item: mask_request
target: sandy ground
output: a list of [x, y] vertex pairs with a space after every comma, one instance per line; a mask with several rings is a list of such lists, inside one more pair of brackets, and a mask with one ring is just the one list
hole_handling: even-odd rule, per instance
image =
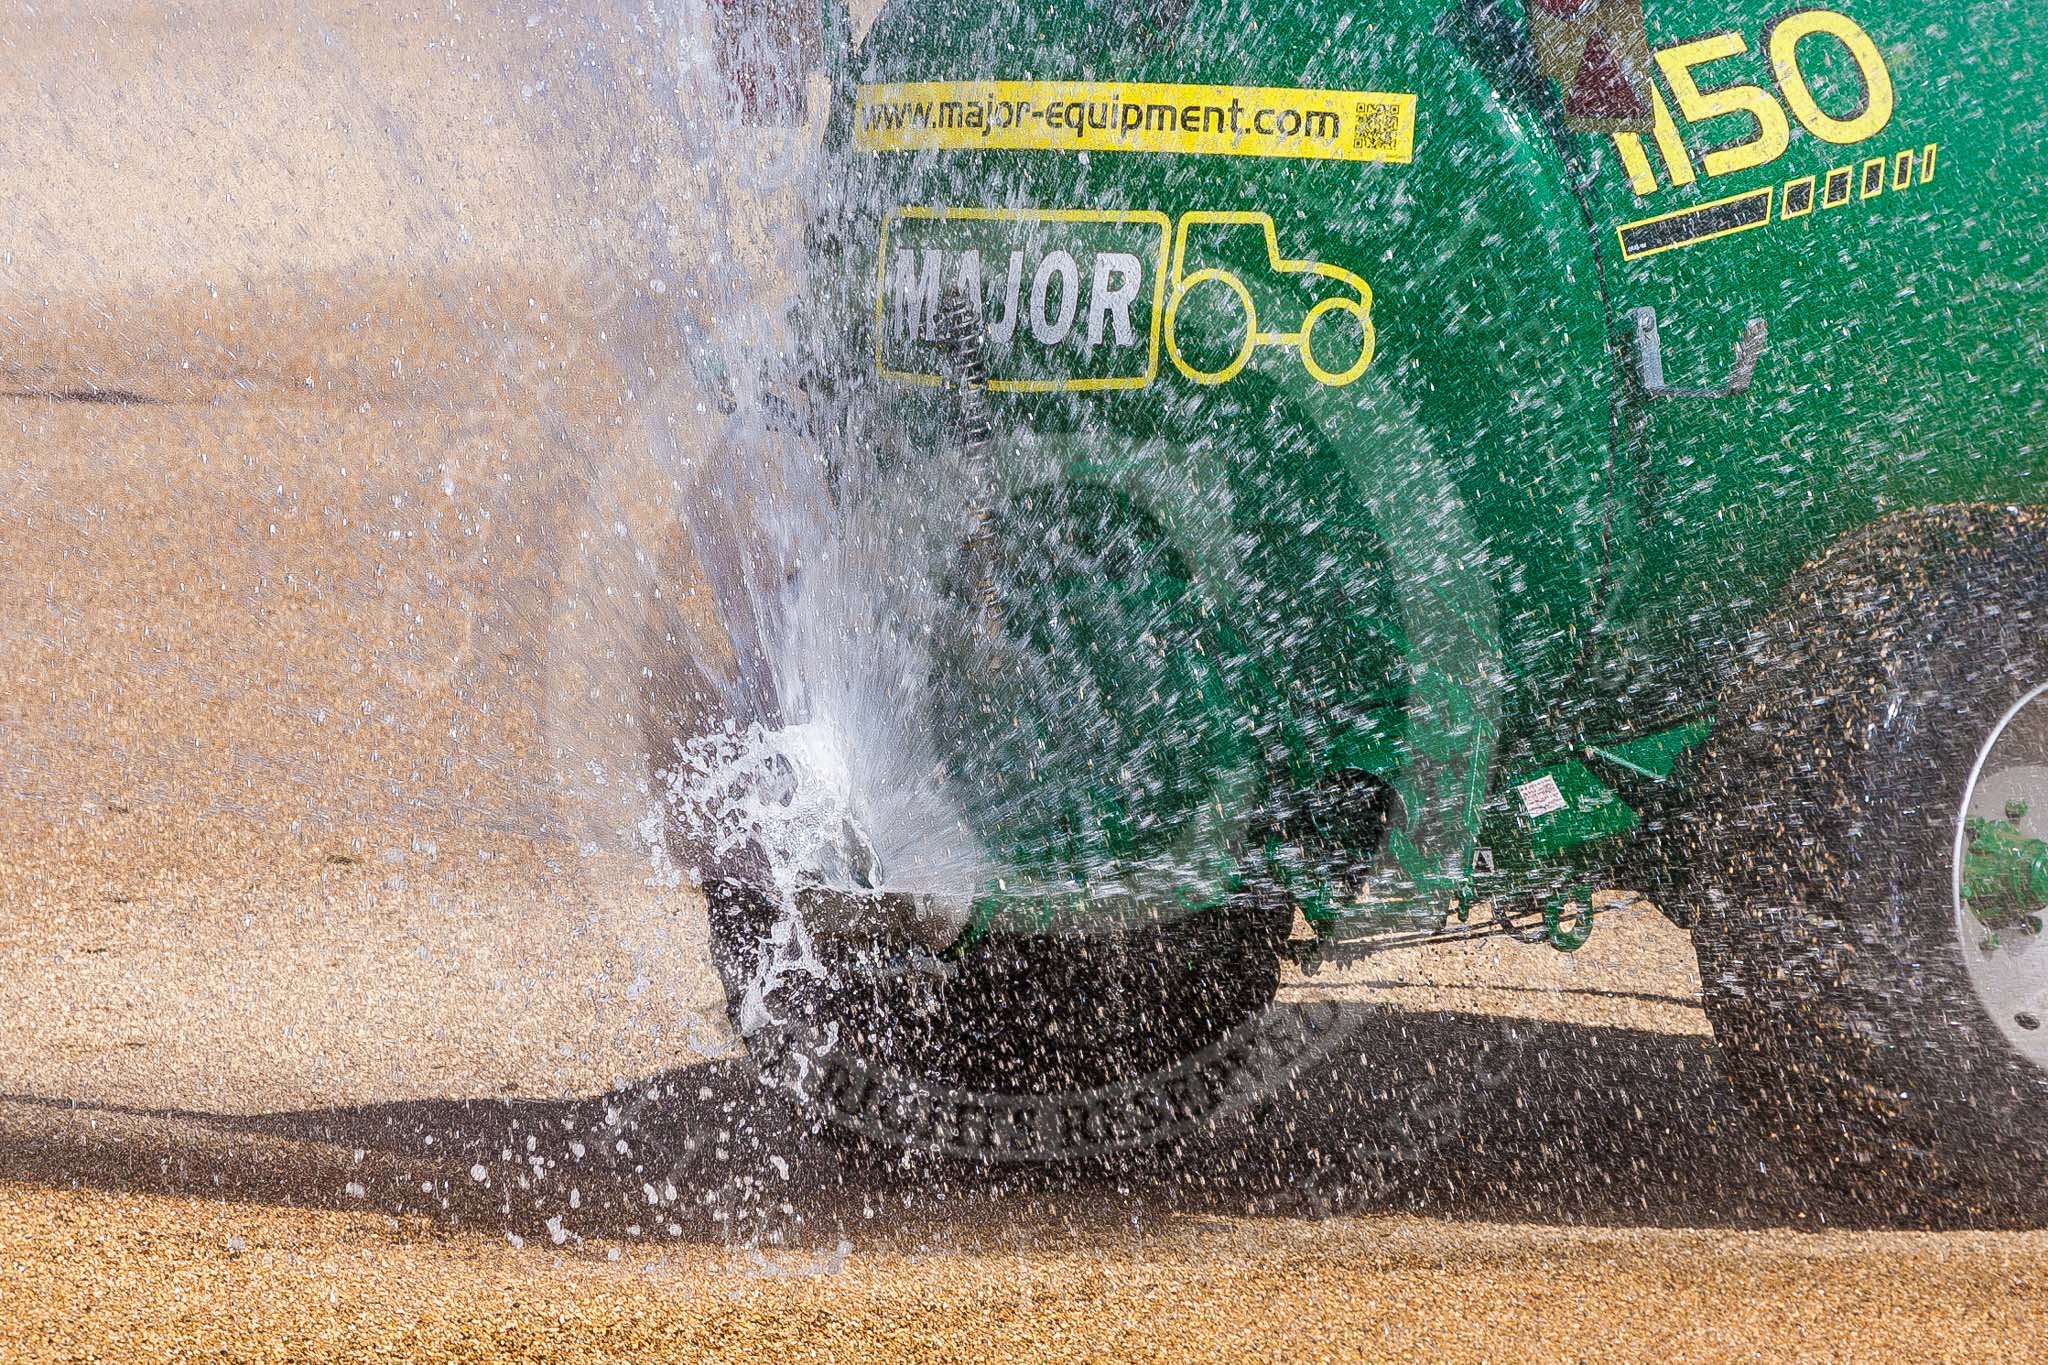
[[[658, 121], [590, 70], [631, 70], [650, 50], [602, 9], [429, 18], [350, 6], [133, 9], [85, 1], [43, 6], [0, 37], [0, 543], [0, 1359], [1322, 1359], [2024, 1359], [2048, 1348], [2039, 1232], [1920, 1230], [1794, 1187], [1744, 1134], [1717, 1071], [1685, 939], [1648, 909], [1618, 910], [1576, 957], [1491, 943], [1388, 955], [1286, 984], [1282, 1008], [1338, 1001], [1349, 1041], [1259, 1110], [1109, 1173], [987, 1178], [836, 1153], [793, 1131], [732, 1051], [695, 897], [649, 877], [637, 687], [650, 623], [702, 622], [693, 569], [674, 532], [689, 491], [649, 457], [649, 414], [682, 413], [699, 453], [721, 449], [670, 323], [734, 308], [687, 287], [689, 254], [633, 225], [635, 197], [692, 187]], [[732, 256], [770, 252], [735, 228]]]

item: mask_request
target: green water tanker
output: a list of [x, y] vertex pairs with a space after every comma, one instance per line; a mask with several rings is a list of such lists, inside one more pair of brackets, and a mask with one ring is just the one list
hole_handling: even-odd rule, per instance
[[[2048, 1148], [2048, 204], [2048, 12], [2033, 6], [1782, 0], [1394, 0], [1376, 6], [969, 1], [887, 7], [856, 47], [839, 12], [816, 21], [830, 101], [804, 329], [819, 340], [804, 377], [828, 448], [968, 468], [965, 527], [933, 581], [958, 604], [932, 646], [931, 731], [994, 869], [918, 969], [871, 974], [806, 1006], [864, 1073], [850, 1088], [946, 1096], [1077, 1094], [1160, 1072], [1220, 1044], [1272, 999], [1285, 959], [1309, 967], [1388, 944], [1491, 932], [1598, 953], [1593, 890], [1638, 888], [1692, 935], [1726, 1064], [1776, 1132], [1931, 1183], [1988, 1170], [2032, 1186]], [[804, 68], [809, 18], [771, 6], [734, 45], [755, 113]], [[721, 962], [738, 991], [768, 930], [760, 896], [723, 881], [712, 887]], [[891, 959], [882, 895], [857, 919], [867, 961]]]

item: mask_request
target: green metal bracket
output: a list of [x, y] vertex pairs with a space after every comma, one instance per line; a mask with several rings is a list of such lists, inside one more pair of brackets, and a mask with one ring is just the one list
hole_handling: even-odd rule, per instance
[[1636, 739], [1589, 746], [1588, 755], [1632, 774], [1657, 782], [1669, 781], [1680, 757], [1688, 750], [1705, 741], [1712, 732], [1713, 718], [1707, 717]]
[[1571, 848], [1629, 832], [1638, 824], [1638, 814], [1584, 764], [1574, 760], [1548, 767], [1515, 784], [1516, 796], [1528, 825], [1531, 851], [1539, 858], [1551, 858]]
[[[1512, 783], [1522, 820], [1526, 822], [1531, 853], [1539, 859], [1553, 858], [1579, 846], [1625, 834], [1636, 828], [1641, 818], [1627, 799], [1584, 762], [1569, 760], [1528, 774]], [[1712, 731], [1712, 718], [1706, 717], [1638, 738], [1587, 745], [1584, 756], [1603, 767], [1624, 790], [1639, 794], [1645, 786], [1655, 787], [1671, 781], [1680, 757], [1706, 739]]]

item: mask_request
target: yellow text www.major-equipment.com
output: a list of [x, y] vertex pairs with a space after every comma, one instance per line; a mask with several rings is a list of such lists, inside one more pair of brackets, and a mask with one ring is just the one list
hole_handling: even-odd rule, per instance
[[1413, 94], [1291, 88], [1111, 82], [970, 81], [867, 85], [858, 90], [855, 114], [855, 145], [870, 151], [959, 150], [1036, 150], [1226, 155], [1407, 163], [1412, 159], [1416, 98]]

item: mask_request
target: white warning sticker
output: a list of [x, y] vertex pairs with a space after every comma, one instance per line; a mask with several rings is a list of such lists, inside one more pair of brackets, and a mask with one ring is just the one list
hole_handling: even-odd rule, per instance
[[1533, 820], [1565, 808], [1566, 802], [1553, 776], [1546, 775], [1518, 786], [1517, 792], [1526, 814]]

